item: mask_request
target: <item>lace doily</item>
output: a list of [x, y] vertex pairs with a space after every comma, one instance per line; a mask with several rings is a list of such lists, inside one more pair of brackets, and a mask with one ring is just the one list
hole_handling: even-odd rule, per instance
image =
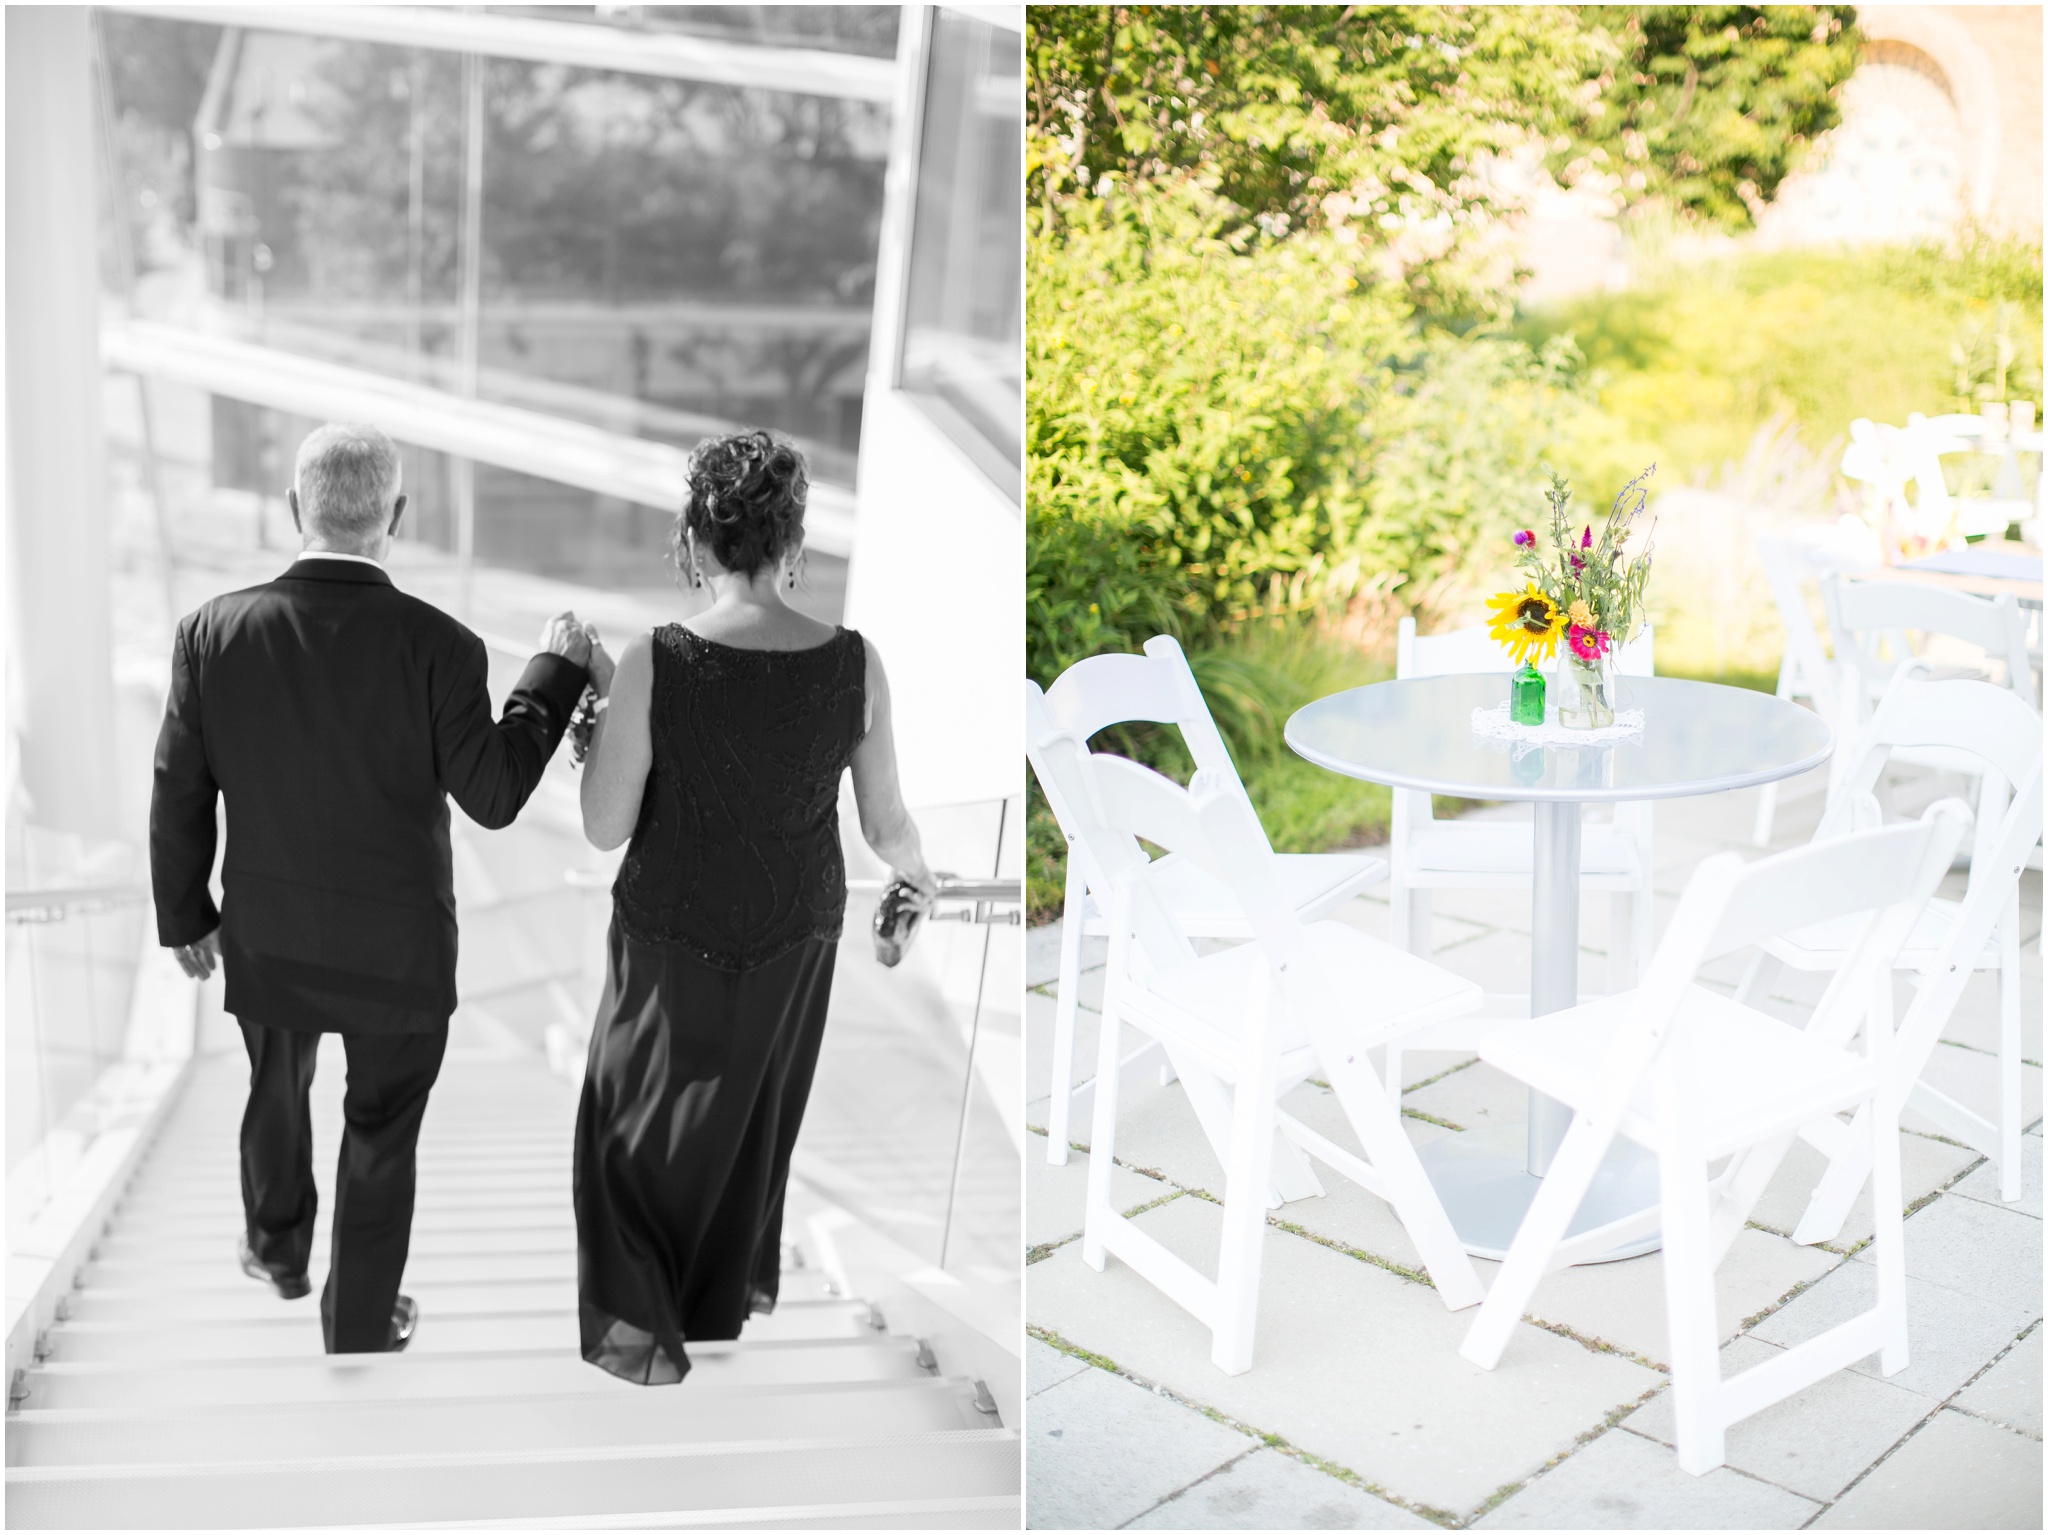
[[1640, 734], [1644, 727], [1644, 711], [1640, 709], [1616, 710], [1614, 725], [1591, 730], [1569, 728], [1559, 724], [1553, 715], [1537, 726], [1517, 724], [1509, 718], [1509, 705], [1505, 703], [1492, 708], [1474, 708], [1471, 718], [1473, 733], [1482, 739], [1525, 745], [1585, 746], [1620, 741]]

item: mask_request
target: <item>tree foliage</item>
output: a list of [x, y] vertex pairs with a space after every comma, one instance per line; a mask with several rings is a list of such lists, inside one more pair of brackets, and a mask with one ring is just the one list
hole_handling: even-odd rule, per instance
[[1569, 182], [1595, 177], [1623, 200], [1662, 199], [1722, 228], [1746, 228], [1817, 135], [1838, 120], [1835, 93], [1854, 68], [1859, 42], [1850, 7], [1429, 6], [1037, 6], [1028, 13], [1033, 193], [1048, 210], [1060, 194], [1193, 174], [1210, 184], [1268, 237], [1325, 227], [1349, 229], [1428, 311], [1499, 311], [1504, 276], [1498, 226], [1520, 197], [1501, 163], [1534, 152]]
[[1581, 23], [1615, 59], [1600, 76], [1568, 143], [1552, 152], [1550, 166], [1568, 182], [1591, 171], [1612, 177], [1625, 199], [1661, 198], [1725, 229], [1746, 229], [1795, 167], [1814, 138], [1840, 121], [1837, 92], [1856, 67], [1860, 43], [1852, 8], [1843, 6], [1588, 6], [1579, 8]]

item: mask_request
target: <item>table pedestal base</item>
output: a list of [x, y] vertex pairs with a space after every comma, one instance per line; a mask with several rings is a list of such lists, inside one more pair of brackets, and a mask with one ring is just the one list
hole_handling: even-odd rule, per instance
[[[1502, 1260], [1543, 1180], [1528, 1172], [1528, 1131], [1523, 1125], [1504, 1125], [1443, 1136], [1418, 1149], [1419, 1158], [1465, 1250], [1474, 1257]], [[1659, 1199], [1658, 1163], [1655, 1155], [1629, 1141], [1618, 1139], [1593, 1181], [1567, 1235], [1575, 1235], [1656, 1205]], [[1638, 1256], [1658, 1249], [1662, 1235], [1652, 1232], [1587, 1262], [1609, 1262]]]

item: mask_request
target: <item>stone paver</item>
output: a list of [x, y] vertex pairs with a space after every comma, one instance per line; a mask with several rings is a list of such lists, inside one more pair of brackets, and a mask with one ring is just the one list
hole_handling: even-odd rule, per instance
[[1088, 1362], [1064, 1353], [1036, 1338], [1026, 1338], [1026, 1395], [1033, 1396], [1091, 1367]]
[[[1031, 1315], [1038, 1324], [1193, 1402], [1204, 1403], [1350, 1471], [1395, 1497], [1447, 1510], [1470, 1510], [1503, 1484], [1526, 1477], [1615, 1410], [1662, 1384], [1663, 1376], [1616, 1356], [1590, 1353], [1576, 1343], [1527, 1325], [1518, 1328], [1501, 1368], [1483, 1372], [1456, 1357], [1471, 1314], [1447, 1312], [1433, 1290], [1305, 1240], [1270, 1231], [1265, 1250], [1255, 1362], [1245, 1375], [1227, 1376], [1210, 1364], [1210, 1332], [1115, 1258], [1101, 1275], [1086, 1268], [1072, 1244], [1030, 1268]], [[1209, 1202], [1187, 1197], [1139, 1217], [1139, 1226], [1212, 1274], [1222, 1212]]]
[[[1928, 1398], [1866, 1375], [1848, 1371], [1836, 1373], [1732, 1426], [1726, 1435], [1726, 1464], [1819, 1502], [1831, 1501], [1935, 1408]], [[1667, 1391], [1626, 1420], [1631, 1430], [1675, 1447], [1671, 1397]], [[1727, 1345], [1720, 1356], [1724, 1380], [1781, 1352], [1749, 1336]]]
[[1473, 1524], [1476, 1529], [1617, 1530], [1670, 1529], [1798, 1529], [1809, 1520], [1822, 1505], [1724, 1466], [1698, 1478], [1680, 1470], [1671, 1448], [1624, 1429], [1612, 1429]]
[[1955, 1411], [1943, 1411], [1816, 1520], [1811, 1528], [1903, 1530], [2042, 1529], [2042, 1443]]
[[[1943, 1041], [1931, 1051], [1921, 1077], [1931, 1087], [1972, 1111], [1988, 1115], [1997, 1101], [1998, 1062], [1995, 1055]], [[2022, 1125], [2034, 1126], [2042, 1115], [2041, 1069], [2025, 1063], [2021, 1068]], [[1910, 1099], [1901, 1116], [1901, 1127], [1924, 1133], [1941, 1133], [1939, 1127], [1912, 1106]]]
[[[1975, 1153], [1919, 1132], [1901, 1138], [1905, 1200], [1931, 1200], [1906, 1227], [1912, 1365], [1886, 1380], [1873, 1356], [1732, 1428], [1728, 1465], [1700, 1479], [1680, 1471], [1670, 1442], [1668, 1377], [1525, 1322], [1494, 1372], [1471, 1371], [1455, 1353], [1473, 1313], [1446, 1314], [1433, 1293], [1375, 1265], [1418, 1266], [1414, 1246], [1383, 1202], [1318, 1164], [1325, 1194], [1281, 1206], [1267, 1232], [1257, 1356], [1247, 1375], [1227, 1378], [1208, 1364], [1209, 1333], [1119, 1261], [1094, 1275], [1071, 1241], [1028, 1269], [1030, 1319], [1171, 1393], [1165, 1396], [1031, 1341], [1029, 1423], [1065, 1432], [1032, 1440], [1030, 1523], [1108, 1523], [1113, 1512], [1135, 1528], [1416, 1528], [1419, 1509], [1457, 1527], [1514, 1485], [1478, 1522], [1489, 1528], [2040, 1527], [2041, 1135], [2027, 1138], [2026, 1198], [2008, 1206]], [[1722, 1333], [1758, 1319], [1722, 1351], [1731, 1371], [1813, 1335], [1875, 1300], [1869, 1251], [1840, 1256], [1870, 1235], [1868, 1190], [1825, 1250], [1788, 1242], [1824, 1164], [1796, 1143], [1716, 1279]], [[1155, 1188], [1145, 1174], [1194, 1191], [1138, 1218], [1142, 1226], [1213, 1275], [1221, 1171], [1182, 1092], [1147, 1075], [1126, 1085], [1117, 1188]], [[1661, 1257], [1550, 1275], [1530, 1308], [1544, 1322], [1660, 1361], [1664, 1353]], [[1522, 891], [1444, 891], [1434, 899], [1433, 959], [1496, 993], [1527, 988], [1529, 905]], [[1524, 1089], [1464, 1053], [1434, 1051], [1404, 1057], [1406, 1129], [1416, 1145], [1450, 1132], [1420, 1116], [1471, 1126], [1521, 1121]], [[1657, 807], [1655, 913], [1660, 934], [1699, 859], [1730, 847], [1750, 858], [1754, 790]], [[1929, 1082], [1975, 1108], [1994, 1101], [1996, 988], [1974, 979], [1928, 1071]], [[1030, 1123], [1043, 1126], [1058, 927], [1028, 933]], [[2040, 876], [2029, 872], [2021, 888], [2027, 1057], [2040, 1061]], [[1032, 1178], [1033, 1237], [1077, 1219], [1085, 1157]], [[1802, 1023], [1828, 977], [1772, 967], [1757, 993], [1771, 1014]], [[1582, 904], [1580, 984], [1588, 996], [1606, 990], [1607, 901]], [[1345, 1146], [1356, 1142], [1329, 1090], [1309, 1082], [1289, 1094], [1287, 1109]], [[1807, 841], [1823, 806], [1819, 792], [1780, 799], [1774, 847]], [[1334, 915], [1379, 938], [1389, 933], [1385, 891], [1373, 890]], [[1301, 1459], [1217, 1424], [1201, 1406], [1302, 1450]], [[1076, 1076], [1093, 1075], [1095, 1015], [1084, 1006]], [[1089, 941], [1082, 999], [1099, 999], [1104, 944]], [[1707, 983], [1731, 991], [1748, 964], [1740, 954], [1711, 967]], [[1182, 1475], [1160, 1460], [1160, 1441], [1186, 1439], [1192, 1471]], [[1039, 1488], [1075, 1478], [1103, 1483], [1043, 1506]], [[1117, 1453], [1074, 1454], [1073, 1434], [1121, 1447]], [[2026, 1113], [2040, 1113], [2040, 1071], [2027, 1067]], [[1475, 811], [1479, 819], [1527, 819], [1525, 807]]]
[[2043, 1431], [2043, 1336], [2038, 1328], [1956, 1397], [1953, 1406], [2040, 1437]]
[[2000, 1170], [1988, 1160], [1954, 1185], [1952, 1193], [2040, 1219], [2043, 1214], [2042, 1196], [2043, 1140], [2039, 1132], [2022, 1137], [2022, 1198], [2008, 1203], [2000, 1197]]
[[[2008, 1306], [1909, 1275], [1907, 1289], [1909, 1366], [1896, 1374], [1883, 1377], [1875, 1354], [1852, 1366], [1856, 1371], [1939, 1401], [1946, 1400], [2009, 1346], [2035, 1320], [2024, 1307]], [[1876, 1276], [1871, 1264], [1844, 1263], [1755, 1327], [1749, 1336], [1780, 1347], [1792, 1347], [1873, 1308], [1876, 1302]]]
[[[1905, 1221], [1905, 1257], [1907, 1274], [2040, 1316], [2042, 1221], [2000, 1206], [1967, 1199], [1942, 1198]], [[1873, 1250], [1865, 1247], [1853, 1261], [1872, 1262]]]
[[[1090, 1157], [1070, 1148], [1066, 1165], [1052, 1166], [1046, 1160], [1047, 1139], [1040, 1133], [1028, 1133], [1025, 1138], [1026, 1199], [1025, 1208], [1025, 1240], [1028, 1251], [1078, 1236], [1082, 1228]], [[1173, 1187], [1116, 1165], [1111, 1171], [1111, 1201], [1122, 1213], [1177, 1192]]]
[[1276, 1450], [1260, 1449], [1235, 1461], [1126, 1525], [1126, 1529], [1435, 1530], [1433, 1523]]
[[1181, 1488], [1257, 1447], [1257, 1442], [1107, 1371], [1090, 1368], [1033, 1396], [1025, 1430], [1027, 1523], [1033, 1528], [1112, 1529], [1141, 1514]]
[[1527, 1087], [1482, 1060], [1473, 1065], [1404, 1095], [1403, 1108], [1464, 1129], [1527, 1123]]
[[[1545, 1277], [1532, 1299], [1526, 1314], [1537, 1320], [1566, 1326], [1583, 1338], [1602, 1341], [1663, 1366], [1669, 1364], [1663, 1259], [1661, 1252], [1619, 1262], [1576, 1266]], [[1772, 1306], [1801, 1284], [1812, 1281], [1845, 1260], [1819, 1249], [1795, 1246], [1788, 1239], [1748, 1228], [1740, 1233], [1716, 1273], [1716, 1307], [1721, 1339], [1733, 1338], [1745, 1319]], [[1482, 1282], [1490, 1285], [1498, 1264], [1479, 1263]]]
[[[1751, 1214], [1751, 1222], [1789, 1235], [1796, 1229], [1826, 1169], [1827, 1157], [1802, 1141], [1795, 1141]], [[1899, 1137], [1903, 1209], [1950, 1183], [1963, 1170], [1979, 1159], [1974, 1151], [1910, 1132]], [[1843, 1251], [1867, 1241], [1874, 1231], [1870, 1186], [1868, 1179], [1837, 1232], [1825, 1245]]]

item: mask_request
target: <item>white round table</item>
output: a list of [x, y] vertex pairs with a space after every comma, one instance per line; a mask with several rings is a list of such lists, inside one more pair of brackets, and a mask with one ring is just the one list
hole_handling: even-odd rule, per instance
[[[1534, 802], [1530, 1014], [1539, 1015], [1576, 1006], [1581, 805], [1706, 795], [1802, 774], [1826, 761], [1835, 743], [1818, 715], [1766, 693], [1670, 678], [1619, 677], [1615, 708], [1645, 713], [1640, 734], [1585, 746], [1526, 746], [1477, 735], [1472, 711], [1506, 703], [1509, 677], [1505, 672], [1388, 681], [1334, 694], [1303, 707], [1287, 722], [1284, 739], [1297, 754], [1334, 772], [1391, 786], [1463, 799]], [[1430, 1142], [1419, 1154], [1464, 1245], [1474, 1256], [1503, 1257], [1572, 1118], [1570, 1109], [1532, 1091], [1528, 1124], [1462, 1132]], [[1571, 1229], [1576, 1234], [1656, 1203], [1658, 1192], [1655, 1157], [1618, 1140]], [[1603, 1255], [1599, 1262], [1636, 1255], [1659, 1245], [1655, 1234]]]

